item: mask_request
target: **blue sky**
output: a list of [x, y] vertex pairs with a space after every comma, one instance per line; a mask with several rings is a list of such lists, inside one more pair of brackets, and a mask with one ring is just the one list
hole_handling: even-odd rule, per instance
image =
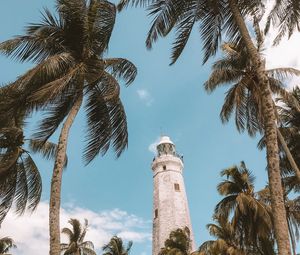
[[[183, 54], [175, 65], [169, 67], [172, 37], [159, 40], [151, 51], [146, 50], [144, 41], [151, 21], [144, 10], [129, 8], [117, 16], [117, 20], [110, 44], [108, 57], [124, 57], [132, 61], [138, 67], [138, 77], [129, 88], [122, 86], [121, 95], [127, 115], [129, 138], [128, 148], [117, 161], [111, 152], [103, 157], [99, 157], [86, 167], [83, 166], [81, 158], [85, 131], [85, 113], [81, 111], [72, 128], [68, 147], [69, 165], [63, 176], [63, 206], [69, 214], [82, 210], [101, 214], [111, 212], [117, 209], [123, 213], [120, 219], [125, 221], [129, 218], [122, 218], [126, 214], [140, 220], [134, 227], [135, 232], [141, 231], [147, 236], [139, 242], [134, 242], [132, 254], [151, 254], [151, 244], [147, 235], [151, 232], [152, 202], [152, 182], [151, 163], [154, 155], [148, 148], [162, 133], [168, 135], [175, 143], [178, 151], [183, 154], [185, 167], [184, 174], [193, 227], [197, 245], [209, 238], [205, 225], [210, 222], [214, 206], [220, 200], [215, 187], [220, 182], [219, 171], [243, 160], [256, 177], [256, 188], [262, 188], [267, 182], [265, 154], [256, 148], [258, 139], [251, 139], [245, 134], [239, 134], [236, 130], [233, 122], [223, 126], [218, 117], [226, 89], [222, 88], [210, 95], [205, 92], [202, 85], [209, 76], [211, 61], [202, 67], [201, 39], [195, 30]], [[53, 8], [53, 0], [37, 0], [23, 1], [11, 0], [1, 2], [0, 17], [0, 41], [6, 40], [17, 34], [21, 34], [25, 24], [39, 21], [40, 16], [39, 12], [45, 6]], [[32, 65], [27, 63], [17, 63], [0, 55], [1, 84], [12, 81]], [[51, 174], [53, 163], [34, 156], [43, 176], [43, 201], [48, 201]], [[32, 117], [27, 129], [28, 135], [37, 125], [40, 115]], [[5, 225], [0, 232], [1, 236], [7, 234], [14, 236]], [[117, 227], [109, 233], [118, 234]], [[57, 142], [57, 135], [51, 140]], [[138, 229], [139, 223], [144, 230]], [[24, 226], [19, 224], [20, 231]], [[34, 214], [28, 219], [33, 220]]]

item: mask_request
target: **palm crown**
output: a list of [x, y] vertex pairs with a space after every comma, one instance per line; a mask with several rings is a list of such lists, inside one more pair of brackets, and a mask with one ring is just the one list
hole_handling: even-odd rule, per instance
[[61, 246], [61, 251], [62, 251], [64, 255], [96, 255], [93, 243], [90, 241], [84, 241], [85, 236], [87, 232], [88, 226], [88, 221], [85, 219], [84, 225], [82, 226], [79, 221], [80, 220], [74, 219], [70, 219], [69, 221], [70, 225], [71, 223], [72, 229], [67, 228], [63, 228], [62, 231], [63, 234], [67, 235], [68, 239], [69, 239], [69, 243], [62, 243]]
[[11, 248], [16, 248], [16, 246], [12, 238], [8, 237], [2, 237], [4, 238], [0, 238], [0, 254], [3, 255], [7, 254]]
[[120, 237], [116, 236], [114, 236], [110, 239], [109, 243], [103, 246], [103, 255], [128, 255], [132, 246], [132, 241], [128, 242], [127, 246], [124, 245], [123, 241]]
[[[231, 86], [227, 91], [223, 106], [220, 115], [222, 122], [227, 122], [234, 113], [236, 126], [239, 131], [243, 131], [246, 129], [251, 136], [263, 131], [263, 124], [262, 101], [261, 90], [255, 68], [252, 63], [243, 44], [235, 45], [232, 43], [226, 43], [222, 45], [223, 57], [215, 62], [212, 67], [212, 72], [209, 78], [204, 84], [205, 89], [209, 92], [212, 92], [220, 86]], [[285, 98], [290, 97], [285, 88], [284, 80], [287, 78], [300, 75], [300, 71], [293, 68], [276, 68], [272, 69], [266, 70], [270, 85], [271, 90], [274, 95], [280, 95]], [[260, 49], [262, 45], [258, 45], [258, 49]]]
[[169, 238], [165, 241], [164, 246], [159, 253], [159, 255], [186, 255], [190, 254], [191, 248], [190, 231], [187, 227], [183, 228], [184, 229], [179, 228], [173, 231], [169, 234]]
[[33, 60], [37, 65], [22, 76], [13, 84], [15, 88], [24, 92], [22, 97], [18, 99], [18, 104], [26, 105], [29, 111], [42, 108], [47, 111], [47, 117], [43, 119], [34, 137], [45, 142], [55, 131], [70, 111], [76, 100], [84, 95], [86, 99], [87, 124], [88, 128], [86, 138], [87, 143], [83, 157], [88, 164], [99, 152], [106, 153], [111, 141], [118, 156], [123, 151], [127, 144], [127, 135], [126, 118], [122, 103], [119, 98], [119, 85], [116, 78], [124, 78], [126, 84], [132, 83], [136, 75], [136, 67], [126, 59], [118, 58], [103, 59], [103, 55], [107, 49], [114, 24], [116, 14], [114, 5], [106, 1], [91, 1], [77, 0], [71, 1], [57, 0], [56, 8], [58, 12], [58, 18], [45, 9], [41, 23], [29, 25], [26, 29], [26, 34], [7, 41], [0, 44], [0, 50], [5, 54], [23, 61]]

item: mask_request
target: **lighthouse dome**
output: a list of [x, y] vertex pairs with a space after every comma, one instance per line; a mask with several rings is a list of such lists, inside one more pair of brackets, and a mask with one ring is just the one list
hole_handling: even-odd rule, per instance
[[158, 145], [166, 143], [173, 144], [173, 145], [175, 144], [171, 141], [170, 137], [166, 136], [161, 136], [160, 140], [159, 141]]

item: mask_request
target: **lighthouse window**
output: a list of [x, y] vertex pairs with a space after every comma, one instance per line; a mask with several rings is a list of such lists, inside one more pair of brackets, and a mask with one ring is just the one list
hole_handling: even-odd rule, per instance
[[154, 215], [156, 219], [158, 216], [158, 209], [155, 209], [155, 213], [154, 214], [156, 215]]
[[180, 191], [180, 187], [178, 183], [175, 183], [174, 185], [175, 191]]
[[163, 170], [166, 170], [166, 165], [163, 165]]

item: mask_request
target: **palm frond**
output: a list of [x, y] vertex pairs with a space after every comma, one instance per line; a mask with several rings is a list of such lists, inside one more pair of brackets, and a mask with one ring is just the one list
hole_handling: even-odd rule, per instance
[[132, 62], [128, 61], [127, 59], [119, 58], [108, 58], [110, 59], [105, 59], [105, 68], [117, 79], [122, 78], [125, 80], [126, 84], [129, 84], [133, 82], [136, 77], [137, 73], [137, 69]]
[[41, 23], [28, 25], [26, 29], [26, 35], [22, 36], [18, 36], [14, 39], [8, 40], [0, 43], [0, 52], [8, 56], [12, 56], [12, 57], [21, 61], [29, 61], [40, 62], [45, 60], [49, 57], [62, 52], [63, 50], [62, 44], [61, 44], [63, 33], [61, 22], [53, 16], [48, 9], [45, 9], [45, 13], [42, 14], [43, 18]]
[[129, 5], [131, 5], [137, 7], [137, 6], [146, 7], [153, 3], [153, 2], [157, 0], [120, 0], [120, 1], [117, 6], [118, 11], [121, 11]]
[[107, 50], [115, 22], [116, 16], [116, 6], [112, 3], [108, 1], [91, 1], [89, 6], [87, 23], [88, 31], [88, 42], [91, 46], [91, 50], [93, 51], [93, 54], [102, 55], [103, 51]]
[[[197, 13], [194, 11], [198, 9], [198, 6], [194, 6], [186, 5], [182, 7], [186, 9], [187, 9], [184, 13], [184, 17], [176, 26], [176, 37], [174, 42], [173, 43], [171, 58], [171, 65], [175, 63], [181, 54], [185, 47], [187, 43], [195, 23], [197, 18]], [[191, 4], [197, 5], [198, 2], [195, 3], [195, 1], [191, 1]]]

